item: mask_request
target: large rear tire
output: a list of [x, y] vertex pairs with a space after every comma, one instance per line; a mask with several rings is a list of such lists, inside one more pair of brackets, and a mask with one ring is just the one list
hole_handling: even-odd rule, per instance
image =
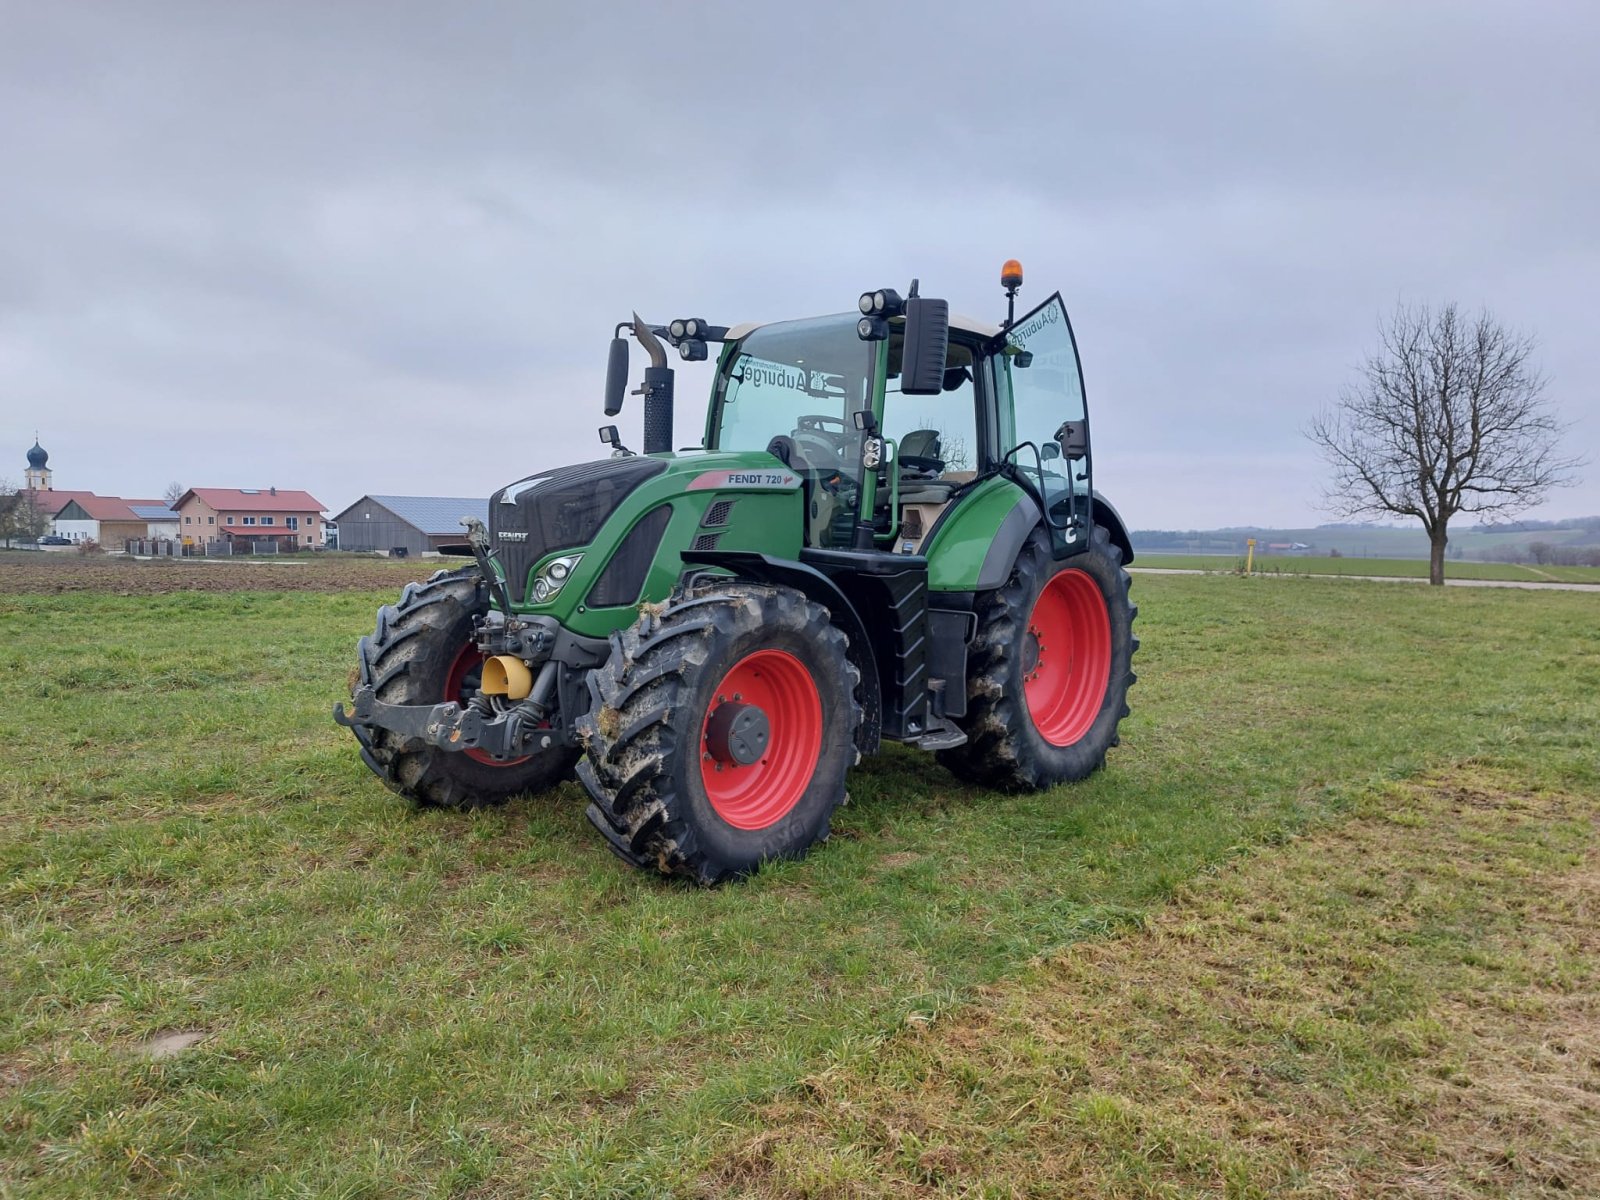
[[[398, 705], [437, 704], [447, 700], [465, 702], [477, 694], [482, 661], [473, 640], [473, 620], [488, 609], [475, 567], [452, 572], [440, 571], [424, 584], [407, 584], [397, 604], [380, 609], [374, 633], [361, 639], [359, 649], [359, 683], [373, 685], [377, 700]], [[480, 751], [450, 751], [382, 729], [357, 726], [353, 730], [362, 747], [361, 759], [390, 789], [421, 806], [466, 810], [501, 804], [518, 794], [542, 792], [569, 776], [578, 751], [559, 746], [522, 759], [501, 763]]]
[[635, 625], [612, 636], [610, 658], [588, 676], [593, 702], [577, 727], [587, 746], [576, 772], [593, 800], [587, 815], [619, 855], [633, 865], [710, 884], [747, 875], [769, 860], [801, 857], [829, 834], [831, 813], [845, 798], [845, 772], [857, 761], [856, 734], [863, 715], [855, 696], [860, 674], [847, 658], [847, 639], [830, 623], [827, 611], [792, 589], [727, 580], [672, 594], [660, 611], [645, 610]]
[[1138, 609], [1129, 602], [1130, 579], [1119, 550], [1103, 527], [1095, 526], [1089, 550], [1059, 562], [1053, 558], [1045, 530], [1037, 530], [1023, 546], [1008, 584], [977, 598], [978, 629], [969, 654], [967, 715], [958, 722], [969, 736], [966, 745], [939, 753], [939, 761], [965, 782], [1008, 791], [1032, 791], [1082, 779], [1103, 766], [1108, 750], [1119, 743], [1119, 721], [1128, 714], [1127, 691], [1136, 679], [1130, 663], [1138, 642], [1131, 629]]

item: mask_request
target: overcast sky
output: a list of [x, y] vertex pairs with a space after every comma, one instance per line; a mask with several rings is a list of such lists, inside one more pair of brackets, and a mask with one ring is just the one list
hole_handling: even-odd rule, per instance
[[[910, 281], [976, 315], [1000, 316], [999, 264], [1013, 255], [1026, 264], [1025, 301], [1062, 289], [1079, 335], [1095, 430], [1097, 482], [1136, 527], [1318, 523], [1321, 467], [1299, 429], [1340, 388], [1395, 301], [1460, 301], [1538, 335], [1552, 398], [1576, 424], [1569, 449], [1598, 461], [1534, 516], [1600, 513], [1600, 6], [1587, 2], [1449, 3], [886, 4], [64, 3], [0, 0], [0, 477], [19, 479], [36, 426], [61, 488], [154, 497], [167, 485], [306, 487], [335, 512], [364, 492], [475, 495], [534, 469], [594, 457], [610, 326], [636, 308], [655, 321], [690, 314], [730, 323], [845, 310], [862, 289]], [[679, 375], [678, 442], [696, 441], [706, 395], [704, 373]], [[623, 414], [624, 439], [638, 444], [638, 400]]]

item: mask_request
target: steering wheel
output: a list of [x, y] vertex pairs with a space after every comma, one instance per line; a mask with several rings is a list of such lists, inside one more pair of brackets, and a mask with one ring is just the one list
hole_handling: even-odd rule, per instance
[[842, 436], [847, 424], [842, 417], [825, 414], [806, 414], [796, 417], [796, 422], [798, 430], [807, 431], [824, 432], [821, 427], [825, 424], [839, 425]]
[[[826, 414], [805, 414], [797, 417], [791, 440], [799, 458], [792, 466], [811, 474], [822, 487], [831, 492], [837, 492], [845, 480], [841, 479], [844, 454], [847, 446], [846, 424], [843, 418]], [[823, 427], [828, 425], [838, 426], [837, 432]]]
[[[843, 418], [822, 414], [807, 414], [796, 417], [796, 426], [791, 436], [803, 456], [819, 469], [833, 470], [839, 466], [847, 445], [846, 426]], [[838, 426], [837, 432], [824, 428], [825, 424]]]

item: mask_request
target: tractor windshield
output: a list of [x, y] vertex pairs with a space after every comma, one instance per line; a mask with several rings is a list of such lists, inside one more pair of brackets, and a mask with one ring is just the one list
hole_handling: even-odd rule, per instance
[[716, 384], [708, 449], [762, 451], [781, 438], [781, 457], [810, 480], [806, 545], [821, 546], [850, 545], [861, 485], [861, 435], [854, 425], [853, 413], [873, 407], [873, 390], [883, 342], [862, 342], [857, 333], [858, 314], [844, 314], [762, 326], [732, 346], [725, 355]]
[[765, 450], [774, 437], [823, 434], [821, 440], [809, 435], [801, 449], [820, 450], [826, 441], [835, 455], [856, 438], [851, 414], [869, 405], [876, 346], [858, 338], [855, 315], [840, 315], [771, 324], [757, 329], [738, 342], [725, 357], [716, 386], [711, 448], [727, 450]]

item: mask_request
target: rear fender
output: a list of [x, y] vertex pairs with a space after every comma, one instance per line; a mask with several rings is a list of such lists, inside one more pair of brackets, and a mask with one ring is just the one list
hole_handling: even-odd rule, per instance
[[929, 591], [967, 593], [998, 588], [1005, 584], [1023, 544], [1042, 517], [1037, 504], [1025, 490], [1005, 478], [995, 477], [985, 480], [950, 506], [941, 516], [926, 539], [923, 549], [929, 563]]
[[1106, 528], [1111, 542], [1120, 549], [1124, 566], [1134, 560], [1134, 553], [1126, 525], [1115, 508], [1106, 498], [1096, 491], [1093, 495], [1093, 509], [1095, 523]]

